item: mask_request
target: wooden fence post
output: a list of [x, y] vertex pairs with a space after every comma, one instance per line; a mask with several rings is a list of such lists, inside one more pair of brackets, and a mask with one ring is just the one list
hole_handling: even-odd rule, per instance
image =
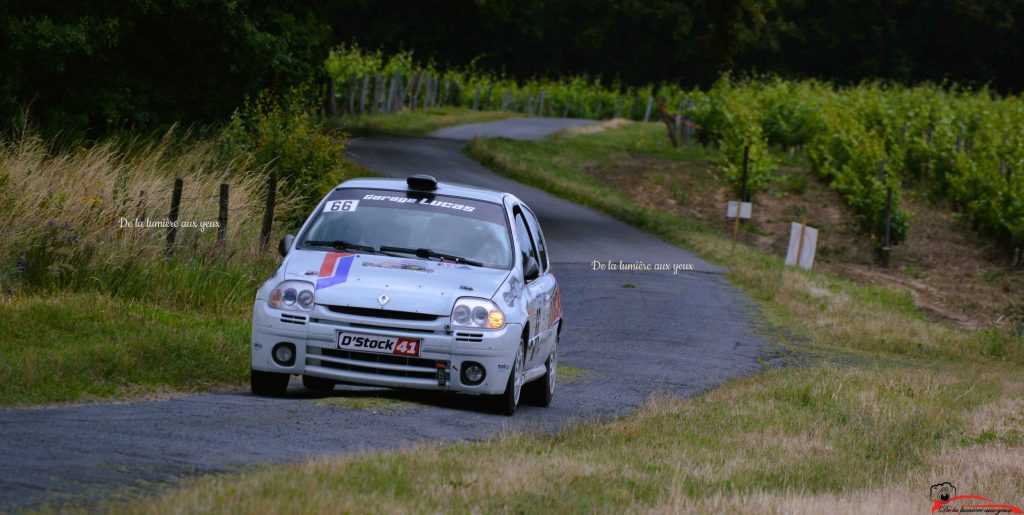
[[396, 82], [395, 78], [392, 78], [388, 85], [387, 93], [383, 101], [383, 109], [382, 109], [384, 113], [389, 113], [393, 111], [394, 102], [394, 98], [396, 94], [395, 90]]
[[223, 244], [225, 240], [227, 223], [228, 223], [229, 187], [227, 183], [221, 183], [219, 195], [219, 206], [218, 225], [217, 240], [218, 244]]
[[355, 94], [357, 86], [357, 76], [353, 74], [349, 83], [348, 100], [348, 113], [350, 114], [355, 111]]
[[325, 96], [324, 99], [323, 108], [326, 116], [332, 118], [337, 117], [338, 113], [337, 102], [335, 94], [335, 78], [327, 76], [324, 91]]
[[742, 202], [750, 202], [750, 199], [748, 187], [749, 154], [750, 146], [748, 145], [744, 147], [742, 175], [742, 192], [741, 198]]
[[272, 227], [276, 197], [277, 179], [277, 171], [272, 171], [268, 178], [268, 187], [265, 208], [260, 236], [260, 243], [264, 248], [267, 245]]
[[403, 74], [398, 76], [398, 85], [396, 91], [395, 106], [394, 110], [399, 111], [403, 109], [405, 105], [405, 100], [408, 96], [412, 81], [413, 76], [406, 76]]
[[479, 108], [480, 96], [480, 90], [479, 86], [476, 86], [472, 106], [473, 111], [474, 110], [478, 110]]
[[381, 85], [381, 78], [379, 75], [374, 77], [372, 91], [370, 95], [370, 100], [369, 111], [371, 115], [377, 114], [377, 101], [380, 93]]
[[434, 81], [432, 77], [428, 74], [426, 74], [424, 82], [425, 82], [424, 87], [425, 90], [423, 96], [422, 107], [427, 108], [431, 107], [431, 98], [433, 93], [434, 85]]
[[398, 109], [400, 110], [408, 106], [411, 110], [411, 97], [415, 95], [416, 91], [415, 86], [418, 86], [415, 82], [418, 76], [418, 72], [414, 72], [407, 77], [403, 77], [403, 87], [401, 91], [401, 94], [398, 100]]
[[382, 100], [382, 109], [384, 113], [390, 113], [393, 111], [394, 103], [394, 99], [396, 95], [396, 81], [393, 76], [389, 81], [386, 77], [387, 85], [387, 92], [385, 96]]
[[653, 96], [648, 96], [643, 122], [649, 122], [651, 112], [653, 104]]
[[572, 99], [570, 98], [568, 99], [567, 99], [565, 104], [563, 114], [563, 118], [568, 118], [572, 103]]
[[367, 103], [367, 99], [369, 86], [370, 76], [365, 74], [363, 77], [361, 90], [360, 93], [360, 106], [359, 110], [360, 114], [366, 113]]
[[168, 228], [167, 239], [167, 246], [166, 251], [169, 256], [172, 252], [175, 244], [177, 229], [177, 224], [183, 187], [183, 179], [179, 177], [175, 179], [173, 188], [172, 197], [169, 215], [169, 219], [171, 223]]
[[393, 81], [394, 96], [393, 96], [391, 104], [391, 112], [399, 111], [402, 107], [404, 102], [403, 101], [407, 86], [404, 75], [396, 71]]
[[883, 244], [881, 251], [881, 256], [880, 263], [882, 267], [888, 268], [890, 263], [891, 247], [891, 219], [892, 197], [893, 195], [892, 188], [891, 186], [887, 188], [887, 194], [885, 208], [885, 213], [884, 217], [885, 221], [885, 226]]
[[422, 77], [425, 72], [421, 71], [412, 75], [408, 90], [408, 107], [412, 110], [416, 109], [418, 97], [422, 88]]
[[682, 135], [682, 116], [677, 113], [674, 117], [674, 123], [673, 127], [675, 132], [677, 141], [681, 141]]
[[[687, 144], [689, 143], [694, 130], [692, 122], [688, 116], [690, 111], [691, 105], [687, 100], [685, 108], [681, 107], [681, 112], [683, 115], [684, 124], [681, 142], [683, 144]], [[684, 103], [681, 101], [680, 106]]]
[[546, 92], [542, 90], [539, 95], [538, 101], [537, 116], [543, 116], [543, 111], [545, 102]]
[[492, 110], [493, 108], [492, 93], [493, 95], [494, 84], [490, 84], [487, 89], [482, 100], [481, 108], [485, 110]]

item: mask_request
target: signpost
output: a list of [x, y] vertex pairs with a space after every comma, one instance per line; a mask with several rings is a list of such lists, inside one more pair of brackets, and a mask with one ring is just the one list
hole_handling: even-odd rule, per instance
[[791, 223], [791, 232], [789, 245], [785, 261], [785, 265], [796, 266], [809, 270], [812, 268], [815, 254], [818, 230], [812, 227], [807, 226], [805, 221], [801, 223]]
[[750, 219], [752, 212], [752, 203], [748, 202], [734, 201], [729, 201], [727, 207], [727, 211], [726, 215], [727, 219], [734, 219], [733, 241], [732, 248], [734, 250], [738, 237], [740, 222], [741, 219]]

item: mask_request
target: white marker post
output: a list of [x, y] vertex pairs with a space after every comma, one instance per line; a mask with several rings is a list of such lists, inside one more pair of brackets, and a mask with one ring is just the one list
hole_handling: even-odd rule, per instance
[[752, 203], [748, 202], [732, 201], [728, 201], [726, 215], [727, 219], [735, 219], [732, 248], [734, 251], [738, 236], [740, 221], [742, 219], [750, 219], [752, 212]]
[[807, 226], [805, 222], [799, 224], [794, 222], [791, 225], [791, 235], [786, 257], [785, 264], [791, 266], [798, 266], [807, 270], [812, 269], [816, 248], [816, 243], [818, 230], [812, 227]]

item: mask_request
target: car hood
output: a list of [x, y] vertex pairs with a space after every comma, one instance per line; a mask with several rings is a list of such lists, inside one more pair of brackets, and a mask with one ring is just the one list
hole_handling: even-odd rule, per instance
[[[358, 253], [295, 250], [288, 255], [284, 273], [286, 279], [307, 281], [316, 284], [315, 299], [316, 304], [395, 310], [445, 316], [449, 314], [456, 299], [463, 296], [470, 296], [490, 299], [511, 272], [506, 270], [427, 260]], [[385, 293], [389, 299], [383, 306], [379, 300]]]

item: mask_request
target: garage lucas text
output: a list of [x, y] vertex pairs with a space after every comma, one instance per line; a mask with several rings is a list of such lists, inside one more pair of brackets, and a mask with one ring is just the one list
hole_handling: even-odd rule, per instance
[[695, 268], [693, 263], [647, 263], [643, 261], [625, 262], [621, 260], [614, 262], [610, 260], [603, 262], [596, 260], [591, 262], [592, 270], [596, 271], [600, 270], [605, 271], [672, 271], [674, 276], [680, 271], [693, 271]]

